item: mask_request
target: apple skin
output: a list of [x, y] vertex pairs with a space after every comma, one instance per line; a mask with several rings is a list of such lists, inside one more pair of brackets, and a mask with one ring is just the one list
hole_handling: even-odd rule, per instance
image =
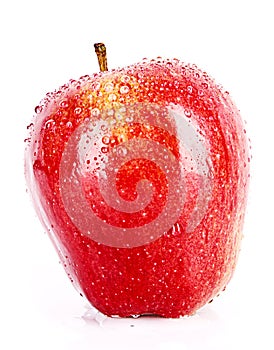
[[[34, 118], [29, 127], [29, 135], [25, 156], [25, 170], [27, 182], [36, 210], [54, 245], [69, 277], [79, 292], [87, 298], [90, 303], [105, 315], [125, 317], [135, 315], [150, 314], [174, 318], [192, 314], [224, 289], [232, 276], [239, 254], [249, 181], [249, 149], [242, 120], [228, 93], [215, 83], [213, 79], [194, 65], [185, 64], [175, 59], [169, 60], [159, 59], [146, 61], [124, 68], [82, 77], [78, 80], [73, 80], [46, 96], [36, 108]], [[154, 237], [124, 244], [125, 236], [120, 240], [108, 240], [108, 233], [101, 239], [99, 226], [88, 227], [96, 216], [104, 224], [109, 225], [109, 235], [115, 235], [113, 229], [126, 227], [125, 232], [132, 228], [142, 229], [148, 222], [155, 221], [167, 203], [168, 196], [166, 175], [157, 164], [158, 159], [149, 156], [144, 160], [144, 152], [121, 167], [115, 178], [118, 195], [130, 204], [144, 194], [148, 188], [136, 187], [142, 178], [150, 181], [154, 189], [150, 198], [153, 203], [148, 209], [146, 219], [133, 212], [120, 211], [108, 205], [100, 192], [101, 188], [98, 183], [100, 162], [108, 167], [108, 152], [127, 142], [142, 139], [168, 148], [183, 175], [183, 179], [173, 173], [174, 187], [181, 188], [181, 193], [170, 201], [166, 218], [173, 217], [169, 226], [160, 221], [160, 230]], [[179, 136], [180, 120], [184, 121], [184, 131], [188, 124], [198, 139], [194, 142], [201, 155], [190, 147], [191, 142]], [[87, 142], [85, 160], [79, 160], [81, 134]], [[146, 127], [156, 113], [156, 121], [168, 120], [164, 127]], [[111, 116], [122, 118], [116, 126], [111, 126]], [[167, 115], [169, 110], [175, 111], [177, 122]], [[102, 131], [100, 127], [102, 120], [107, 122], [107, 129]], [[72, 164], [77, 164], [77, 176], [73, 174]], [[106, 184], [104, 190], [106, 196], [111, 191]], [[90, 219], [85, 210], [94, 211]], [[91, 123], [96, 131], [87, 131]], [[144, 116], [151, 115], [145, 122], [140, 115]], [[122, 109], [125, 113], [121, 117], [118, 112]], [[133, 106], [134, 113], [126, 111]], [[179, 209], [179, 215], [171, 217]], [[130, 148], [139, 147], [132, 143]], [[86, 129], [80, 129], [86, 122]], [[117, 155], [114, 161], [120, 161]]]

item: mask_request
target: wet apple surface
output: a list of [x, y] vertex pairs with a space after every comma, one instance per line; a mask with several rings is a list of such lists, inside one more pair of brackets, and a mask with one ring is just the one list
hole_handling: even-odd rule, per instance
[[214, 80], [194, 65], [185, 64], [176, 59], [168, 60], [159, 58], [155, 60], [145, 60], [129, 67], [98, 73], [71, 81], [54, 92], [47, 95], [36, 108], [36, 113], [30, 128], [30, 135], [26, 150], [26, 178], [38, 215], [49, 233], [67, 273], [80, 293], [84, 294], [91, 304], [106, 315], [122, 317], [149, 313], [166, 317], [178, 317], [192, 314], [224, 289], [233, 274], [239, 253], [248, 187], [249, 169], [249, 153], [244, 127], [239, 112], [231, 100], [229, 94], [216, 84]]

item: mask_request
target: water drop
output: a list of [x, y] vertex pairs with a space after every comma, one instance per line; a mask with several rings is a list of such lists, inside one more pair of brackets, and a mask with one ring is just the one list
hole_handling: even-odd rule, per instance
[[39, 105], [35, 107], [35, 113], [39, 114], [40, 113], [41, 113], [43, 108], [41, 107], [43, 106]]
[[109, 82], [105, 84], [104, 88], [106, 92], [108, 92], [112, 91], [114, 87], [113, 83]]
[[212, 161], [210, 157], [209, 156], [206, 160], [206, 164], [208, 168], [208, 177], [212, 179], [214, 178], [214, 170]]
[[108, 136], [104, 136], [102, 139], [102, 142], [107, 145], [108, 143], [109, 145], [110, 140]]
[[74, 79], [70, 79], [70, 84], [74, 87], [79, 83]]
[[91, 88], [96, 91], [100, 89], [100, 83], [98, 82], [94, 82], [91, 84]]
[[84, 82], [89, 80], [90, 76], [89, 78], [89, 75], [83, 75], [85, 76], [81, 76], [79, 79], [79, 80]]
[[60, 107], [64, 108], [68, 107], [68, 102], [66, 100], [62, 100], [60, 103]]
[[187, 110], [185, 110], [184, 113], [186, 117], [190, 118], [191, 116], [191, 112]]
[[72, 127], [72, 122], [68, 121], [66, 124], [67, 127], [70, 128]]
[[55, 124], [54, 120], [50, 119], [45, 123], [45, 128], [49, 129], [50, 128], [55, 125]]
[[123, 94], [125, 94], [129, 92], [129, 87], [125, 85], [124, 85], [120, 87], [120, 92]]
[[131, 115], [126, 118], [126, 122], [130, 123], [133, 122], [134, 119], [132, 115]]
[[91, 112], [92, 116], [96, 117], [100, 115], [100, 110], [97, 108], [95, 108], [91, 110]]
[[123, 156], [125, 156], [127, 153], [127, 149], [124, 147], [119, 147], [117, 151], [118, 155]]
[[130, 77], [126, 75], [125, 75], [121, 77], [121, 81], [124, 83], [128, 83], [130, 81]]
[[193, 90], [192, 86], [188, 86], [187, 89], [187, 91], [191, 94]]
[[34, 126], [34, 124], [32, 123], [28, 125], [27, 128], [28, 130]]
[[109, 116], [113, 116], [115, 114], [113, 109], [109, 109], [107, 112], [108, 117]]
[[80, 107], [76, 107], [74, 111], [75, 114], [78, 115], [81, 113], [82, 109]]
[[125, 135], [123, 134], [121, 134], [117, 136], [117, 139], [118, 143], [122, 143], [126, 141], [127, 139]]
[[201, 273], [198, 273], [196, 276], [197, 280], [200, 280], [202, 276]]
[[101, 150], [102, 153], [107, 153], [108, 151], [108, 147], [102, 147]]
[[114, 101], [118, 98], [117, 97], [115, 94], [111, 93], [108, 98], [109, 101]]

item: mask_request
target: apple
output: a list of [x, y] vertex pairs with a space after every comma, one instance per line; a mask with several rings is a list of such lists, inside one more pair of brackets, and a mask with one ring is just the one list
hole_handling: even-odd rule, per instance
[[45, 97], [35, 109], [35, 114], [30, 125], [25, 154], [25, 171], [27, 182], [36, 210], [56, 249], [67, 274], [81, 295], [105, 315], [125, 317], [136, 315], [150, 314], [174, 318], [193, 314], [223, 290], [231, 279], [239, 255], [247, 197], [249, 177], [249, 148], [242, 119], [229, 94], [204, 72], [192, 64], [186, 64], [176, 59], [147, 59], [128, 67], [107, 71], [106, 50], [104, 44], [95, 44], [101, 72], [70, 81]]

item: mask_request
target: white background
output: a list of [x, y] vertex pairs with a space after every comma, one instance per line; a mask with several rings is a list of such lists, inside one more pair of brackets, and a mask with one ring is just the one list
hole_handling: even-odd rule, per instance
[[[11, 1], [0, 2], [0, 90], [1, 173], [0, 300], [0, 349], [120, 349], [139, 348], [148, 349], [153, 346], [158, 349], [247, 349], [251, 348], [273, 349], [273, 266], [273, 208], [273, 123], [274, 61], [273, 46], [274, 20], [271, 0], [249, 1], [189, 1], [118, 1], [85, 1], [81, 0]], [[57, 256], [35, 214], [26, 191], [23, 172], [24, 140], [27, 134], [26, 127], [30, 122], [34, 108], [46, 92], [53, 90], [67, 81], [98, 70], [96, 58], [93, 52], [93, 42], [103, 41], [107, 46], [110, 69], [137, 62], [144, 57], [176, 57], [184, 61], [195, 63], [214, 77], [230, 92], [247, 123], [247, 131], [252, 141], [252, 180], [241, 255], [235, 275], [225, 292], [212, 303], [190, 318], [175, 320], [151, 318], [127, 319], [105, 319], [101, 325], [95, 320], [85, 321], [83, 316], [87, 310], [85, 303], [71, 285], [58, 261]]]

